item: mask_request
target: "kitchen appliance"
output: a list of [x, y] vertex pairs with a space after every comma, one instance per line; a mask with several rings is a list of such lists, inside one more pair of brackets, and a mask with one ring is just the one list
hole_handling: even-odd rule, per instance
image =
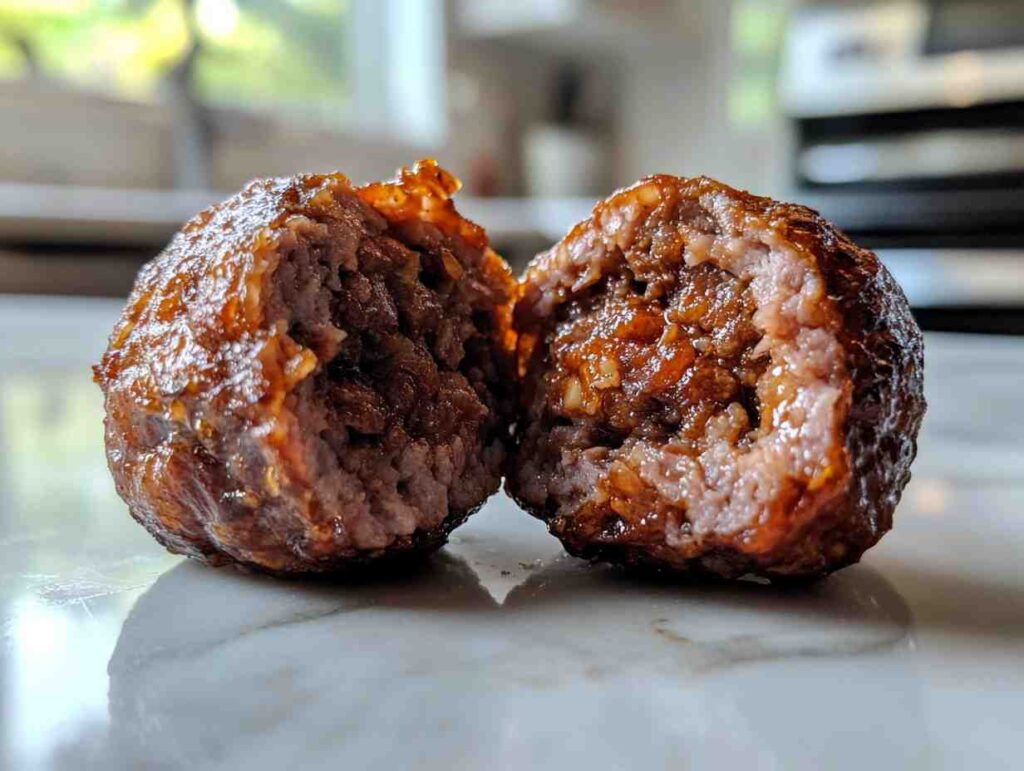
[[[871, 3], [817, 3], [801, 7], [792, 17], [785, 45], [780, 82], [782, 105], [794, 128], [795, 140], [791, 169], [798, 195], [882, 256], [907, 286], [929, 286], [929, 290], [911, 298], [922, 320], [941, 328], [968, 328], [1024, 332], [1024, 3], [1019, 0], [890, 0]], [[983, 273], [999, 279], [964, 282], [964, 276]]]

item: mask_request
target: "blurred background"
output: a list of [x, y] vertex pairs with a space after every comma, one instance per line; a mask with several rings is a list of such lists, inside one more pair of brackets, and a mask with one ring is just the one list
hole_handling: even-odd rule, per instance
[[[110, 728], [107, 665], [131, 606], [176, 560], [130, 522], [104, 466], [101, 392], [88, 377], [137, 271], [191, 215], [257, 176], [340, 169], [357, 182], [391, 176], [396, 167], [432, 155], [463, 179], [459, 208], [488, 227], [495, 245], [518, 268], [588, 214], [595, 199], [650, 172], [715, 176], [737, 187], [812, 205], [881, 255], [899, 279], [925, 329], [1024, 334], [1024, 0], [889, 0], [827, 3], [792, 0], [0, 0], [0, 768], [83, 768]], [[991, 672], [945, 666], [957, 650], [979, 662], [1006, 662], [998, 630], [1020, 606], [1020, 590], [992, 573], [1010, 563], [1019, 511], [1021, 470], [1018, 339], [933, 335], [928, 338], [930, 411], [903, 516], [923, 567], [891, 550], [886, 572], [914, 606], [914, 631], [904, 650], [928, 650], [927, 631], [956, 630], [950, 641], [930, 642], [933, 658], [905, 664], [940, 677], [921, 686], [932, 738], [966, 737], [971, 757], [1014, 745], [981, 692], [1006, 685]], [[937, 544], [948, 535], [970, 559], [951, 563]], [[934, 548], [915, 542], [914, 516], [920, 528], [941, 533]], [[140, 721], [141, 736], [166, 726]], [[962, 715], [985, 714], [976, 726]]]
[[880, 0], [876, 2], [815, 2], [792, 0], [53, 0], [0, 0], [0, 293], [124, 296], [140, 263], [154, 255], [185, 218], [257, 176], [340, 169], [357, 181], [390, 176], [398, 165], [434, 155], [465, 182], [460, 207], [488, 227], [496, 246], [518, 267], [587, 214], [596, 197], [653, 172], [715, 176], [740, 188], [810, 204], [881, 255], [903, 284], [926, 328], [1024, 333], [1024, 3], [1017, 0]]

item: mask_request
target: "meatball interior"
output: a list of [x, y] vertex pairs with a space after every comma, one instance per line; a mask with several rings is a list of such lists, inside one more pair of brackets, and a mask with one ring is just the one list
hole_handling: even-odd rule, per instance
[[437, 545], [498, 487], [505, 450], [510, 376], [501, 327], [513, 284], [506, 264], [489, 249], [484, 231], [458, 216], [449, 200], [459, 183], [431, 162], [424, 162], [395, 181], [355, 188], [340, 174], [255, 181], [235, 198], [198, 216], [142, 274], [96, 376], [107, 394], [107, 442], [111, 468], [133, 515], [171, 549], [215, 562], [233, 561], [280, 573], [334, 570], [356, 558]]
[[[920, 413], [920, 338], [901, 293], [871, 254], [869, 260], [808, 210], [753, 198], [711, 180], [653, 177], [609, 198], [559, 244], [531, 263], [514, 312], [522, 390], [517, 452], [506, 485], [523, 506], [546, 521], [571, 552], [588, 557], [734, 576], [749, 572], [783, 576], [813, 574], [853, 561], [886, 530], [908, 470]], [[888, 394], [879, 386], [877, 354], [898, 348], [888, 371], [915, 395], [905, 420], [908, 438], [890, 437], [897, 419], [881, 426], [882, 446], [862, 416]], [[903, 304], [858, 339], [852, 296], [864, 290], [866, 299], [883, 292]], [[889, 405], [875, 417], [889, 418]]]

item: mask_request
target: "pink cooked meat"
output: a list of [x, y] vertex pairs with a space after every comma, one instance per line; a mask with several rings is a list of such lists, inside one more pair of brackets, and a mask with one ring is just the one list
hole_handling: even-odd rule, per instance
[[340, 173], [255, 181], [230, 200], [196, 216], [141, 273], [95, 376], [105, 394], [107, 453], [114, 479], [133, 516], [170, 550], [215, 564], [230, 563], [280, 573], [327, 572], [384, 556], [434, 548], [499, 486], [507, 435], [512, 361], [506, 356], [507, 305], [515, 288], [507, 265], [489, 248], [484, 230], [458, 216], [450, 200], [459, 183], [432, 162], [422, 162], [393, 182], [354, 187]]
[[509, 466], [507, 489], [525, 508], [544, 521], [571, 553], [590, 558], [733, 577], [752, 574], [776, 578], [820, 575], [857, 561], [891, 526], [893, 512], [909, 474], [925, 404], [922, 391], [923, 345], [902, 291], [872, 253], [859, 248], [811, 210], [748, 195], [711, 180], [655, 176], [606, 199], [560, 243], [533, 261], [522, 283], [514, 313], [522, 394], [517, 430], [518, 448]]

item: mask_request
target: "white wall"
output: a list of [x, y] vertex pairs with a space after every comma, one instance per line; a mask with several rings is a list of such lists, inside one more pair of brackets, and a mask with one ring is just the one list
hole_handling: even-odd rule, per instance
[[[509, 189], [521, 190], [519, 143], [522, 128], [543, 115], [544, 102], [557, 59], [569, 57], [586, 64], [608, 101], [612, 175], [610, 189], [656, 172], [714, 176], [733, 185], [769, 195], [784, 195], [788, 180], [788, 137], [785, 123], [779, 115], [757, 130], [731, 124], [728, 113], [728, 92], [732, 73], [730, 27], [733, 0], [589, 0], [566, 0], [557, 6], [567, 18], [551, 20], [536, 11], [537, 3], [524, 4], [520, 14], [531, 22], [526, 30], [490, 41], [459, 39], [459, 24], [452, 24], [451, 53], [454, 69], [469, 74], [481, 87], [483, 103], [476, 117], [452, 123], [450, 149], [454, 149], [453, 168], [470, 168], [465, 156], [470, 148], [491, 145], [501, 158]], [[485, 6], [464, 0], [480, 16]], [[783, 8], [793, 0], [775, 0]]]
[[756, 193], [784, 196], [788, 177], [788, 135], [781, 115], [762, 130], [744, 130], [731, 125], [727, 113], [727, 90], [731, 72], [730, 51], [730, 0], [676, 0], [689, 32], [676, 46], [661, 43], [658, 47], [631, 53], [624, 67], [619, 126], [621, 153], [617, 176], [622, 184], [648, 174], [664, 172], [690, 176], [704, 174]]

